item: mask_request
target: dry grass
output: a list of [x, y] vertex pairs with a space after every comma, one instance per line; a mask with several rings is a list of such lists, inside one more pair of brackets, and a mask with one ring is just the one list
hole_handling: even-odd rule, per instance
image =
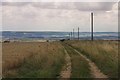
[[46, 43], [3, 43], [2, 46], [3, 56], [2, 54], [3, 60], [2, 59], [3, 63], [3, 71], [5, 71], [13, 68], [13, 69], [17, 67], [19, 66], [17, 65], [21, 65], [19, 64], [23, 63], [24, 59], [33, 55], [35, 55], [37, 54], [35, 53], [40, 51], [39, 45], [41, 48], [43, 44], [44, 45]]
[[[60, 43], [56, 42], [47, 43], [47, 42], [42, 43], [28, 42], [30, 43], [18, 42], [14, 43], [4, 43], [2, 44], [3, 48], [2, 47], [3, 51], [3, 73], [4, 77], [55, 77], [55, 75], [57, 75], [60, 70], [61, 67], [64, 61], [64, 56], [63, 47]], [[55, 70], [59, 70], [55, 72], [54, 73], [53, 75], [53, 71]]]
[[[44, 43], [36, 42], [16, 42], [14, 43], [4, 43], [2, 44], [3, 48], [2, 47], [3, 52], [3, 56], [2, 54], [3, 60], [3, 76], [6, 77], [21, 77], [23, 78], [28, 77], [32, 77], [39, 78], [37, 77], [44, 78], [53, 78], [58, 77], [62, 67], [64, 63], [64, 49], [60, 42], [42, 42]], [[66, 43], [77, 49], [79, 51], [86, 56], [95, 63], [102, 72], [112, 78], [117, 77], [118, 71], [118, 42], [116, 41], [75, 41], [67, 41]], [[90, 77], [91, 77], [88, 63], [77, 54], [69, 47], [64, 45], [66, 49], [70, 55], [72, 60], [72, 73], [71, 78]]]
[[89, 67], [90, 67], [87, 61], [81, 56], [77, 53], [69, 46], [65, 44], [64, 43], [65, 48], [68, 52], [71, 58], [72, 68], [71, 78], [74, 78], [72, 79], [77, 78], [91, 78], [91, 75]]
[[68, 41], [67, 43], [71, 45], [71, 46], [75, 48], [85, 55], [95, 63], [96, 63], [96, 64], [102, 71], [102, 72], [112, 78], [117, 77], [118, 77], [118, 42], [116, 41]]
[[0, 41], [0, 77], [2, 77], [2, 43]]

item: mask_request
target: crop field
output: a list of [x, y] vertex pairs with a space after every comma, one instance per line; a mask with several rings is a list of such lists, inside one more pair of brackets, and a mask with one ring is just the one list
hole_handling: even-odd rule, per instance
[[53, 42], [16, 42], [6, 43], [2, 43], [2, 65], [3, 69], [2, 70], [3, 78], [117, 78], [118, 76], [118, 41], [79, 41], [69, 40], [67, 41], [61, 42], [57, 41]]

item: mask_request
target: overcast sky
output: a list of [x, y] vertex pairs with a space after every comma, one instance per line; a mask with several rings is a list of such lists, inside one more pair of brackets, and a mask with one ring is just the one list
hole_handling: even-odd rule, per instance
[[0, 11], [2, 11], [2, 25], [3, 30], [6, 30], [11, 31], [9, 30], [16, 31], [71, 31], [73, 28], [76, 29], [79, 27], [81, 32], [86, 31], [90, 31], [90, 13], [93, 12], [94, 12], [94, 31], [98, 31], [102, 32], [107, 31], [114, 32], [118, 31], [118, 3], [114, 2], [2, 2], [2, 10], [1, 9]]

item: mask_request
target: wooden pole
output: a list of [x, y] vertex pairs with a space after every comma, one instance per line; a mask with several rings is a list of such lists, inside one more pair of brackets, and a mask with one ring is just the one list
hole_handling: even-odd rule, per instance
[[72, 31], [71, 33], [71, 41], [72, 39]]
[[79, 26], [78, 28], [78, 41], [79, 39]]
[[73, 40], [74, 38], [74, 28], [73, 30]]
[[71, 38], [70, 34], [71, 35], [69, 32], [69, 41]]
[[93, 13], [91, 13], [91, 39], [93, 42]]

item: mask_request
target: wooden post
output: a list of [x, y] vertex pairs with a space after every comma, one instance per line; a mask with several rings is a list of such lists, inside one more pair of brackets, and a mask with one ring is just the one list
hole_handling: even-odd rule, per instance
[[93, 13], [91, 13], [91, 39], [93, 42]]
[[69, 32], [69, 41], [71, 38], [70, 34], [71, 35]]
[[71, 41], [72, 39], [72, 31], [71, 33]]
[[74, 38], [74, 28], [73, 30], [73, 40]]
[[78, 28], [78, 41], [79, 39], [79, 26]]

